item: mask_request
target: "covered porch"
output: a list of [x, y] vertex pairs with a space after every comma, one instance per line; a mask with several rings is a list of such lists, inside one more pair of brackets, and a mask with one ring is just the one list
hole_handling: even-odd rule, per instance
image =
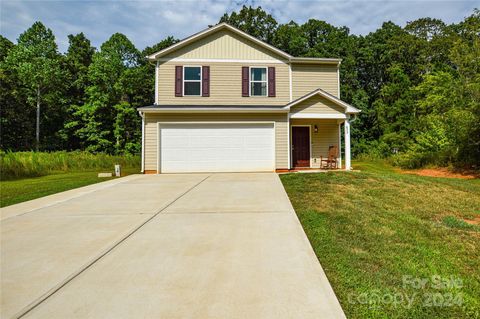
[[314, 169], [340, 169], [351, 170], [350, 124], [355, 115], [361, 111], [342, 101], [338, 98], [320, 89], [318, 89], [292, 102], [287, 105], [290, 111], [288, 119], [289, 135], [289, 170]]
[[[350, 134], [350, 123], [348, 119], [299, 119], [291, 118], [289, 126], [290, 144], [289, 142], [290, 168], [292, 170], [321, 169], [351, 169]], [[330, 155], [330, 161], [332, 158], [332, 154], [335, 154], [335, 166], [328, 162]]]

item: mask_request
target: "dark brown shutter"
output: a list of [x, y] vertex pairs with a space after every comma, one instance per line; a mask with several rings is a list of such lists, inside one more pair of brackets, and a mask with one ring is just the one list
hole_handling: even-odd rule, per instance
[[183, 67], [181, 66], [176, 66], [175, 69], [175, 95], [176, 97], [180, 97], [182, 96], [183, 74]]
[[202, 95], [203, 97], [207, 97], [209, 96], [210, 88], [210, 67], [208, 66], [202, 66]]
[[268, 67], [268, 96], [271, 97], [275, 97], [276, 90], [275, 85], [275, 67]]
[[249, 67], [242, 67], [242, 97], [248, 97], [249, 95]]

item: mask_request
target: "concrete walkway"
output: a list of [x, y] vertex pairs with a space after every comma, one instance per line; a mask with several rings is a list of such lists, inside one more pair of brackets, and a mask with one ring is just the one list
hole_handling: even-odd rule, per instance
[[2, 209], [1, 234], [1, 317], [52, 318], [345, 318], [344, 314], [306, 237], [277, 175], [266, 174], [226, 174], [138, 175], [89, 186]]

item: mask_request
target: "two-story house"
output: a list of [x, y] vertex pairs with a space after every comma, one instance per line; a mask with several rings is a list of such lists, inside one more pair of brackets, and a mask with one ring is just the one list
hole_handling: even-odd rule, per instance
[[[340, 80], [339, 75], [340, 59], [294, 57], [227, 24], [221, 23], [191, 36], [163, 50], [149, 56], [149, 60], [156, 63], [155, 82], [155, 104], [137, 109], [142, 117], [142, 171], [146, 173], [278, 171], [301, 167], [320, 167], [320, 159], [328, 156], [329, 148], [341, 148], [341, 129], [344, 128], [344, 169], [350, 169], [350, 120], [359, 110], [340, 100]], [[342, 168], [342, 159], [339, 155], [338, 166]]]

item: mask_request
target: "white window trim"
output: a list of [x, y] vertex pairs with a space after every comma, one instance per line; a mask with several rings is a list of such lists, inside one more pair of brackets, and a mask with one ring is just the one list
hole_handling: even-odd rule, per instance
[[[250, 66], [249, 69], [249, 96], [252, 97], [268, 97], [268, 74], [268, 67], [264, 66]], [[254, 83], [262, 83], [265, 82], [266, 84], [266, 95], [252, 95], [251, 88], [251, 84]], [[252, 80], [252, 75], [251, 71], [252, 67], [253, 69], [258, 68], [262, 68], [266, 70], [266, 80], [264, 81], [257, 81]]]
[[[202, 66], [194, 65], [186, 65], [184, 66], [183, 67], [182, 86], [182, 96], [195, 97], [201, 97], [202, 95], [202, 84], [203, 73], [202, 75], [203, 70]], [[185, 82], [199, 82], [200, 84], [200, 90], [198, 95], [186, 95], [185, 92]], [[200, 80], [185, 80], [185, 68], [200, 68]]]

